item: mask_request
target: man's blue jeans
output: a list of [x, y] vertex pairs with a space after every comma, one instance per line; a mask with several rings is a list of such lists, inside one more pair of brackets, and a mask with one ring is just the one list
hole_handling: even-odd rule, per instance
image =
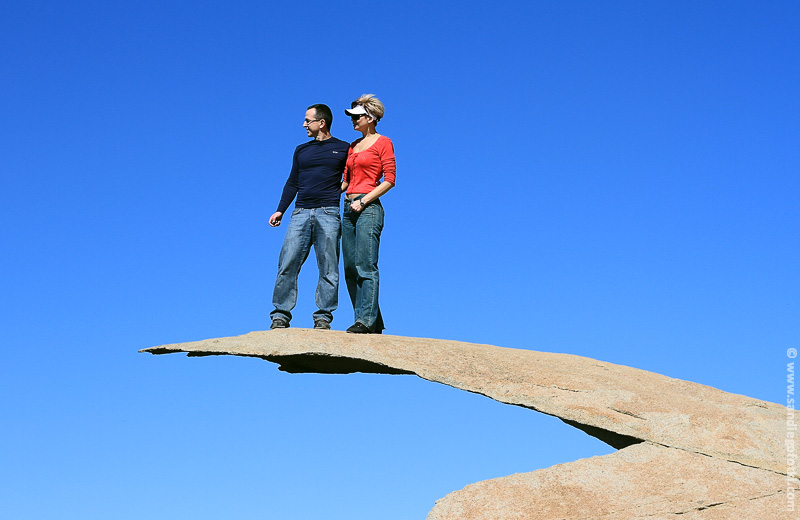
[[308, 257], [312, 246], [314, 247], [319, 273], [316, 295], [317, 311], [313, 313], [314, 320], [323, 319], [330, 323], [333, 319], [332, 313], [338, 305], [339, 262], [341, 229], [338, 206], [307, 209], [295, 209], [292, 214], [279, 257], [277, 277], [273, 294], [273, 304], [276, 308], [270, 315], [272, 319], [279, 318], [291, 320], [291, 310], [295, 307], [297, 298], [297, 282], [300, 269]]
[[384, 211], [380, 202], [376, 200], [363, 209], [359, 214], [353, 211], [345, 200], [342, 222], [342, 242], [344, 273], [349, 295], [354, 309], [355, 319], [375, 332], [379, 332], [385, 329], [378, 302], [379, 284], [378, 257], [380, 238], [384, 223]]

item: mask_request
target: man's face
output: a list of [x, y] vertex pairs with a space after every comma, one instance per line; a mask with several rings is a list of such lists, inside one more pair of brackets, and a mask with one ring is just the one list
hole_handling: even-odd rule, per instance
[[317, 119], [316, 114], [316, 110], [312, 108], [306, 111], [303, 126], [306, 130], [309, 137], [316, 138], [320, 131], [321, 121]]

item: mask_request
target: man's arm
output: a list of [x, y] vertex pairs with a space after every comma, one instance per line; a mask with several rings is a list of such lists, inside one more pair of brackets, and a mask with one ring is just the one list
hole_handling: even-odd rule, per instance
[[295, 150], [292, 168], [284, 187], [280, 201], [276, 212], [271, 215], [269, 219], [269, 225], [273, 227], [279, 226], [286, 210], [294, 199], [297, 193], [299, 186], [299, 171], [297, 155], [297, 150]]

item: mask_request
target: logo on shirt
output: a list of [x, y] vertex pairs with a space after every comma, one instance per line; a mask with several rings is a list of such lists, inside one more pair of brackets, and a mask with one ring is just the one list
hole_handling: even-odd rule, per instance
[[335, 150], [331, 152], [334, 154], [338, 154], [339, 152]]

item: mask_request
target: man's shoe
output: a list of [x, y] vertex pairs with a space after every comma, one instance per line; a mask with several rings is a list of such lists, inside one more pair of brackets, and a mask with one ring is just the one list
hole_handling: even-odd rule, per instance
[[272, 320], [272, 322], [270, 328], [271, 329], [289, 328], [289, 321], [283, 318], [276, 318]]
[[331, 329], [330, 322], [327, 321], [323, 319], [318, 319], [314, 321], [314, 329], [321, 330], [329, 330]]
[[346, 330], [347, 333], [364, 334], [369, 334], [373, 332], [366, 326], [360, 322], [356, 322]]

